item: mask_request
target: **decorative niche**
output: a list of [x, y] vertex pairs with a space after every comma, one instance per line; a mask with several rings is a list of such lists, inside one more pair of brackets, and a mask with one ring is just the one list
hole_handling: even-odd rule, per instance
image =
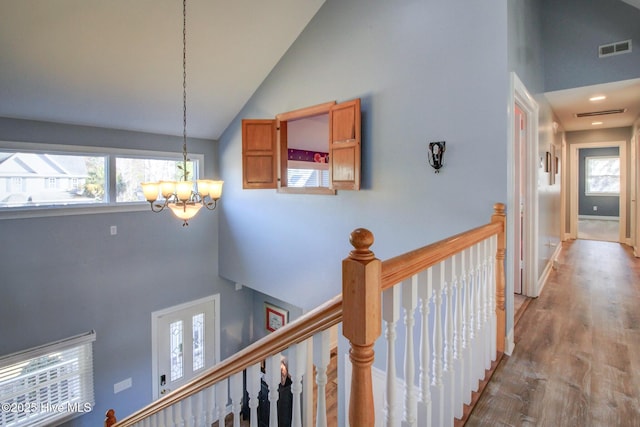
[[279, 114], [273, 119], [243, 119], [242, 124], [243, 189], [277, 189], [277, 192], [311, 194], [335, 194], [337, 190], [359, 190], [361, 170], [361, 123], [360, 98], [338, 104], [334, 101]]

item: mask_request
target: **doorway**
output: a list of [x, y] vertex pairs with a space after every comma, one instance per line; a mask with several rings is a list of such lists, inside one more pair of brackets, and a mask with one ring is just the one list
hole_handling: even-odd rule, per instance
[[538, 105], [516, 74], [511, 73], [511, 93], [510, 108], [512, 112], [510, 123], [508, 152], [510, 167], [509, 193], [512, 199], [508, 206], [508, 211], [515, 213], [507, 216], [507, 253], [511, 254], [507, 267], [507, 281], [515, 284], [511, 293], [531, 297], [537, 297], [539, 292], [536, 272], [537, 258], [538, 223], [537, 218], [538, 203], [537, 182], [538, 120], [539, 109]]
[[[571, 166], [570, 183], [570, 239], [577, 239], [580, 237], [579, 232], [580, 218], [584, 220], [599, 219], [597, 215], [584, 215], [584, 211], [581, 218], [580, 200], [581, 193], [587, 193], [586, 184], [586, 178], [582, 179], [580, 175], [580, 154], [581, 150], [594, 149], [612, 147], [617, 148], [619, 159], [619, 194], [617, 210], [618, 211], [617, 226], [617, 230], [614, 230], [616, 242], [627, 243], [626, 235], [627, 231], [627, 165], [626, 141], [613, 141], [609, 142], [577, 143], [570, 145], [570, 162]], [[590, 209], [597, 214], [600, 207], [597, 205], [590, 205]], [[583, 222], [583, 233], [590, 224]], [[595, 236], [595, 232], [592, 232], [592, 236]], [[607, 225], [611, 226], [613, 224], [603, 224]], [[581, 237], [585, 237], [584, 232]]]
[[219, 295], [214, 295], [197, 300], [161, 310], [152, 313], [152, 367], [153, 375], [152, 382], [154, 399], [180, 387], [208, 368], [212, 366], [220, 359], [219, 348], [220, 325], [219, 300]]

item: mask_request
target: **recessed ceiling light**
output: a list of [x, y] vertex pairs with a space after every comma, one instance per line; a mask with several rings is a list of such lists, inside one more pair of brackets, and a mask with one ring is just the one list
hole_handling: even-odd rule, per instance
[[592, 125], [601, 125], [604, 123], [601, 121], [595, 121], [597, 122], [592, 122]]
[[602, 95], [598, 95], [600, 96], [594, 96], [588, 99], [592, 102], [599, 101], [606, 99], [606, 96]]

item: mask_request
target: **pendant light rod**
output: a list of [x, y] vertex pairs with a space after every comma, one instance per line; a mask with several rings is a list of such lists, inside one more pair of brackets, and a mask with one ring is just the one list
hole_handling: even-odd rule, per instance
[[182, 172], [180, 181], [165, 181], [140, 183], [146, 199], [150, 204], [152, 212], [161, 212], [167, 207], [173, 212], [175, 216], [184, 221], [183, 226], [187, 226], [189, 220], [195, 216], [202, 206], [213, 211], [217, 205], [217, 200], [221, 197], [223, 181], [218, 181], [202, 179], [197, 179], [197, 190], [194, 182], [188, 179], [189, 172], [187, 166], [188, 162], [187, 145], [187, 119], [186, 46], [186, 0], [183, 0], [183, 59], [182, 63], [183, 69], [183, 125], [182, 164], [177, 166]]

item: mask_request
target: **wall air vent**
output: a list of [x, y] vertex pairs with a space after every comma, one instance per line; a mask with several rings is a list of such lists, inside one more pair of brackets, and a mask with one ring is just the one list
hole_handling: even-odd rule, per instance
[[575, 117], [579, 118], [582, 117], [589, 117], [607, 115], [616, 114], [620, 114], [625, 112], [628, 110], [625, 108], [623, 109], [617, 109], [598, 111], [581, 113], [577, 113], [576, 112]]
[[627, 40], [604, 45], [599, 46], [599, 57], [601, 58], [620, 54], [629, 53], [632, 51], [632, 40], [631, 39]]

